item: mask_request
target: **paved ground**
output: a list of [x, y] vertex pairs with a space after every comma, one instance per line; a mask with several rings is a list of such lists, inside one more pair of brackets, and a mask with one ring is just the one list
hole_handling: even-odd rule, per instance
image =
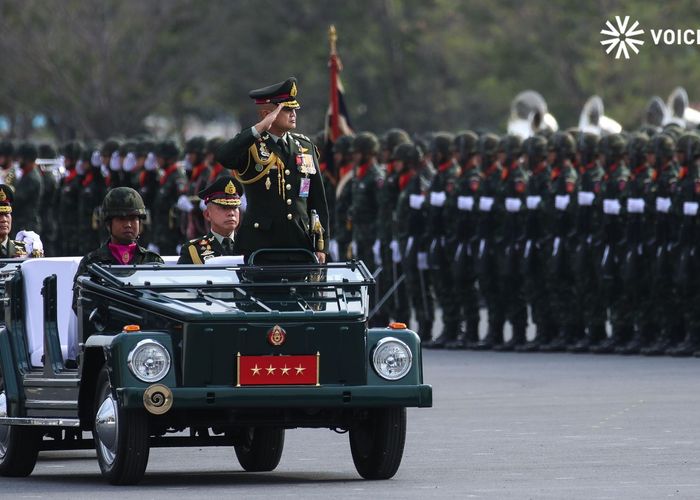
[[274, 473], [252, 474], [241, 472], [231, 448], [153, 449], [146, 477], [140, 486], [117, 488], [106, 485], [101, 478], [93, 452], [44, 452], [33, 475], [25, 479], [0, 479], [1, 498], [93, 499], [101, 496], [127, 498], [378, 498], [482, 498], [621, 499], [700, 498], [700, 360], [586, 355], [432, 351], [425, 353], [426, 381], [434, 385], [434, 408], [409, 410], [409, 429], [403, 463], [394, 480], [377, 482], [362, 481], [354, 470], [346, 436], [323, 430], [289, 430], [281, 465]]

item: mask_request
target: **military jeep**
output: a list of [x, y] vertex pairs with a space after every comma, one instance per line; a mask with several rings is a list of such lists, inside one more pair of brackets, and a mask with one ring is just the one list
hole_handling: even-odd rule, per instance
[[375, 282], [362, 262], [282, 265], [193, 265], [89, 266], [87, 274], [77, 279], [77, 315], [73, 315], [70, 304], [72, 277], [78, 262], [67, 259], [33, 259], [44, 264], [7, 262], [0, 270], [0, 283], [4, 292], [5, 319], [0, 328], [0, 476], [28, 476], [34, 468], [39, 450], [95, 449], [102, 474], [111, 484], [135, 484], [144, 477], [151, 447], [232, 446], [244, 471], [273, 471], [280, 461], [287, 428], [324, 428], [348, 433], [352, 457], [358, 473], [366, 479], [391, 479], [401, 463], [406, 433], [406, 407], [431, 407], [432, 387], [423, 383], [420, 341], [403, 323], [368, 329], [368, 295]]

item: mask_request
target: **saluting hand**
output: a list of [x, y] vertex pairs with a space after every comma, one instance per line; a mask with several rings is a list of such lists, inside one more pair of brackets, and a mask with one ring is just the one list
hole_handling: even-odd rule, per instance
[[269, 130], [276, 119], [279, 113], [282, 109], [284, 107], [284, 103], [280, 103], [275, 110], [272, 111], [265, 115], [263, 119], [254, 126], [260, 135], [261, 134]]

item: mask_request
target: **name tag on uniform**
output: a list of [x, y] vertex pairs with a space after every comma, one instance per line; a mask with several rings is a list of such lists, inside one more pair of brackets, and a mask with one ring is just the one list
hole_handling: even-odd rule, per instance
[[316, 170], [312, 155], [308, 154], [300, 154], [297, 158], [297, 162], [301, 173], [307, 174], [311, 175], [316, 173]]
[[310, 190], [311, 180], [311, 179], [307, 177], [300, 179], [300, 183], [299, 196], [302, 198], [308, 198]]

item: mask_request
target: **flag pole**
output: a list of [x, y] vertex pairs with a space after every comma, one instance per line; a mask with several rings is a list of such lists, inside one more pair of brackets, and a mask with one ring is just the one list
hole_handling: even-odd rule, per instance
[[329, 62], [330, 70], [330, 94], [331, 100], [330, 135], [330, 139], [333, 143], [340, 136], [339, 121], [338, 77], [340, 66], [336, 46], [337, 38], [337, 34], [335, 26], [331, 25], [328, 32], [330, 47], [330, 58]]

